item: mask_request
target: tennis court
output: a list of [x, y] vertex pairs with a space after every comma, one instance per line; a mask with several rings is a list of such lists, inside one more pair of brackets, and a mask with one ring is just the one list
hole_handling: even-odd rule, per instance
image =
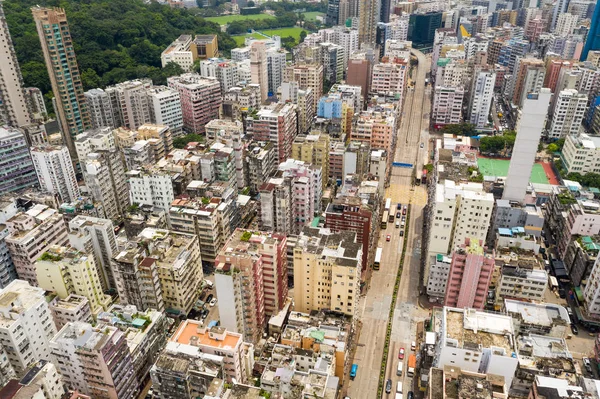
[[[510, 160], [483, 158], [479, 158], [477, 160], [480, 173], [485, 176], [507, 177], [509, 168]], [[548, 184], [549, 182], [544, 169], [542, 165], [536, 163], [533, 167], [530, 182], [533, 183]]]

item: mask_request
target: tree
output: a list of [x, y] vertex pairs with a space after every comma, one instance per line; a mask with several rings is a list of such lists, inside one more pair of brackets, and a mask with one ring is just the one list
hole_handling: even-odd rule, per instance
[[547, 153], [552, 154], [553, 154], [559, 151], [559, 147], [556, 143], [552, 143], [548, 145], [546, 149]]
[[300, 33], [299, 38], [300, 36], [300, 43], [303, 43], [307, 35], [307, 32], [304, 30], [303, 29]]
[[558, 147], [557, 151], [562, 151], [563, 145], [564, 147], [565, 139], [566, 138], [562, 138], [557, 140], [553, 143]]
[[477, 135], [477, 130], [476, 132], [475, 126], [469, 123], [464, 122], [462, 123], [445, 125], [442, 129], [443, 132], [455, 135], [466, 136], [473, 136]]
[[254, 1], [251, 0], [247, 2], [247, 7], [255, 7], [256, 5]]
[[178, 137], [173, 140], [173, 146], [180, 149], [185, 147], [188, 143], [193, 142], [204, 142], [204, 136], [202, 136], [195, 134], [189, 134], [184, 136]]

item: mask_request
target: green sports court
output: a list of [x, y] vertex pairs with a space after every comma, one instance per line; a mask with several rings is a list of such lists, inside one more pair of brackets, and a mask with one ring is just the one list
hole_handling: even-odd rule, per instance
[[[478, 161], [479, 172], [484, 176], [506, 177], [508, 174], [510, 160], [484, 158], [478, 158], [477, 163]], [[542, 165], [537, 163], [533, 166], [530, 183], [549, 184], [549, 181]]]

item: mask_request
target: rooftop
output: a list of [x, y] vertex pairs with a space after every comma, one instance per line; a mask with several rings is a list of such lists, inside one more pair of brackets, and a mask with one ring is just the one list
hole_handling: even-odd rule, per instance
[[179, 344], [197, 346], [207, 346], [223, 350], [233, 350], [242, 343], [242, 338], [241, 334], [229, 332], [222, 328], [213, 326], [210, 330], [201, 326], [200, 322], [193, 320], [185, 320], [171, 337], [170, 341]]
[[503, 349], [505, 351], [504, 356], [510, 356], [514, 351], [512, 340], [513, 330], [512, 319], [508, 316], [480, 311], [473, 309], [463, 309], [444, 307], [445, 329], [446, 334], [445, 341], [448, 347], [448, 340], [454, 340], [459, 348], [471, 348], [475, 350], [494, 347]]
[[565, 324], [563, 323], [571, 324], [567, 310], [562, 306], [554, 304], [525, 302], [509, 299], [505, 299], [505, 309], [507, 313], [518, 314], [523, 323], [546, 326], [551, 326], [557, 323]]

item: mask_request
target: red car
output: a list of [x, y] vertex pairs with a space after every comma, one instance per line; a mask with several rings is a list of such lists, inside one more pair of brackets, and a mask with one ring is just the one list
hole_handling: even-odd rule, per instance
[[386, 241], [388, 241], [388, 243], [391, 239], [391, 235], [388, 234], [386, 237]]
[[401, 361], [402, 359], [403, 361], [405, 352], [404, 348], [401, 348], [399, 351], [398, 357]]

